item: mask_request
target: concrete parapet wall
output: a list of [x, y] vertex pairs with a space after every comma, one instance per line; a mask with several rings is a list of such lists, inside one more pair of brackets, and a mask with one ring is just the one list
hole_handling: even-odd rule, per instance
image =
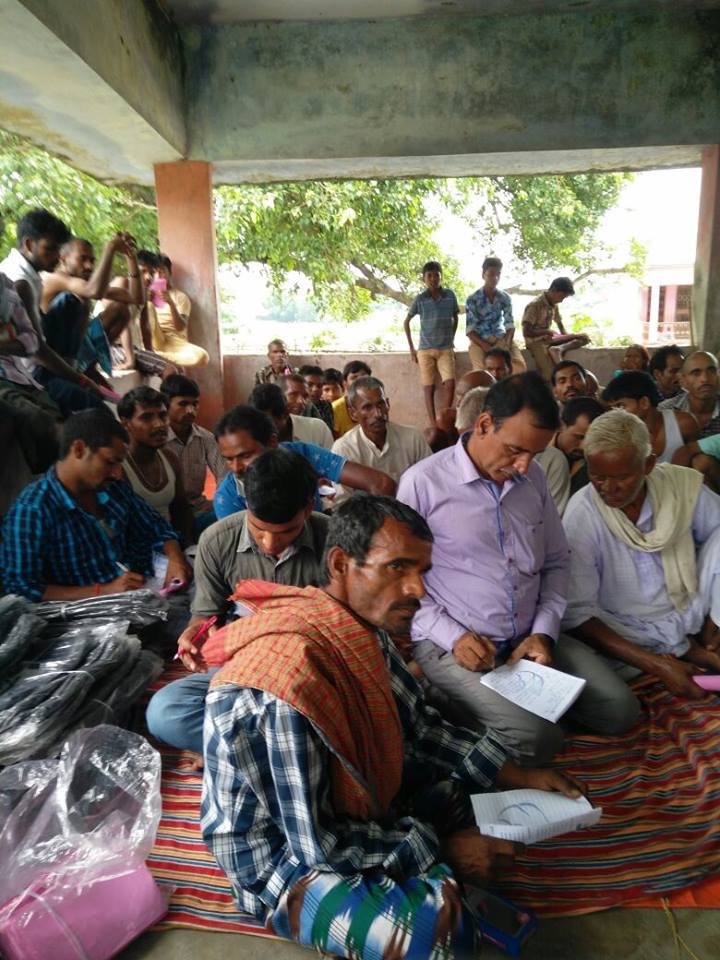
[[[293, 355], [293, 362], [298, 366], [305, 364], [317, 364], [324, 369], [333, 367], [341, 370], [349, 360], [359, 359], [368, 363], [374, 374], [385, 383], [391, 402], [391, 417], [396, 422], [421, 427], [427, 426], [423, 397], [417, 366], [413, 364], [406, 352], [385, 352], [381, 353], [332, 353]], [[245, 354], [224, 356], [224, 376], [225, 408], [245, 402], [254, 385], [254, 373], [268, 362], [265, 355]], [[603, 386], [619, 366], [625, 348], [597, 348], [577, 350], [568, 355], [568, 359], [575, 359], [594, 372]], [[457, 373], [458, 378], [471, 369], [467, 351], [456, 352]], [[530, 369], [533, 363], [526, 351], [524, 355]]]

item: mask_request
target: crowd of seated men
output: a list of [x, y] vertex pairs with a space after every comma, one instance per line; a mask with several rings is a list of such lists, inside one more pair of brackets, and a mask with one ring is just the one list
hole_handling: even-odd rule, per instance
[[[18, 226], [18, 246], [4, 263], [0, 291], [0, 337], [0, 399], [3, 438], [16, 438], [30, 480], [8, 498], [0, 545], [3, 588], [33, 601], [78, 599], [177, 583], [183, 598], [172, 640], [188, 673], [153, 694], [146, 724], [155, 740], [191, 752], [204, 777], [201, 829], [243, 910], [265, 921], [277, 934], [339, 957], [446, 957], [469, 955], [479, 931], [467, 893], [514, 859], [515, 845], [479, 834], [468, 797], [474, 792], [527, 786], [578, 797], [583, 785], [548, 767], [571, 730], [619, 738], [643, 718], [632, 681], [649, 674], [680, 698], [705, 697], [693, 676], [720, 672], [720, 405], [717, 360], [708, 352], [628, 347], [620, 370], [604, 385], [566, 354], [579, 337], [549, 332], [568, 285], [553, 284], [524, 317], [541, 372], [518, 371], [510, 299], [496, 288], [502, 264], [485, 261], [484, 286], [472, 296], [475, 369], [455, 384], [431, 323], [456, 309], [433, 266], [412, 311], [427, 321], [424, 332], [446, 385], [443, 406], [426, 432], [393, 421], [393, 387], [358, 359], [339, 371], [293, 365], [282, 341], [273, 341], [247, 401], [226, 411], [212, 433], [199, 425], [200, 388], [182, 369], [204, 362], [170, 337], [172, 351], [136, 346], [122, 334], [146, 312], [149, 295], [163, 334], [186, 331], [189, 308], [171, 285], [169, 265], [149, 277], [129, 235], [118, 234], [95, 265], [91, 248], [45, 211], [35, 211]], [[481, 681], [486, 672], [525, 659], [581, 677], [586, 686], [559, 724], [507, 701]], [[106, 377], [113, 361], [147, 360], [161, 387], [139, 386], [114, 399]], [[125, 259], [127, 276], [111, 278], [116, 253]]]

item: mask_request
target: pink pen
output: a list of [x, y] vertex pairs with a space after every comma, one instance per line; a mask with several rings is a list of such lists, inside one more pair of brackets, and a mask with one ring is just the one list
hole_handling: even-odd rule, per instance
[[[213, 615], [205, 620], [200, 626], [196, 632], [192, 637], [190, 642], [194, 645], [199, 640], [205, 637], [208, 631], [214, 626], [218, 619], [218, 615]], [[177, 660], [181, 659], [181, 652], [178, 646], [178, 651], [172, 660]]]

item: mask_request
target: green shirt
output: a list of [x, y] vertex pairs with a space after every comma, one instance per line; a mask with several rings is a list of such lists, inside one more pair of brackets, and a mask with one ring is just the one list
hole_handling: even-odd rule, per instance
[[260, 552], [248, 530], [245, 510], [218, 521], [203, 532], [200, 539], [194, 568], [195, 592], [191, 607], [193, 616], [226, 615], [232, 608], [227, 598], [234, 593], [238, 580], [253, 579], [302, 587], [317, 584], [329, 520], [325, 515], [313, 513], [306, 522], [300, 536], [280, 558], [269, 557]]

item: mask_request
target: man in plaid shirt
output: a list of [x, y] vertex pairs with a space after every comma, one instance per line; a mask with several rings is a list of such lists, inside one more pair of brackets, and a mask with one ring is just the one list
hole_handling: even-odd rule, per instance
[[64, 423], [59, 461], [24, 490], [10, 510], [4, 522], [0, 547], [0, 568], [5, 589], [35, 602], [42, 600], [75, 600], [140, 588], [153, 571], [153, 552], [163, 552], [168, 558], [166, 585], [173, 578], [189, 581], [193, 577], [178, 541], [178, 536], [162, 516], [137, 495], [122, 477], [122, 464], [127, 452], [128, 435], [120, 423], [107, 410], [89, 410], [73, 415]]
[[[473, 823], [469, 792], [500, 787], [535, 787], [579, 797], [579, 786], [558, 772], [516, 767], [492, 732], [479, 735], [451, 725], [425, 704], [421, 689], [387, 634], [406, 634], [424, 592], [423, 575], [431, 566], [432, 533], [416, 511], [390, 498], [358, 495], [341, 505], [331, 519], [326, 543], [323, 589], [298, 591], [295, 600], [270, 598], [271, 609], [237, 622], [247, 638], [236, 647], [226, 638], [228, 660], [206, 699], [203, 835], [227, 875], [241, 909], [265, 919], [279, 935], [336, 955], [369, 958], [392, 952], [407, 958], [448, 957], [471, 951], [477, 928], [462, 898], [459, 880], [482, 880], [513, 857], [513, 844], [481, 836]], [[353, 696], [340, 705], [338, 726], [360, 759], [353, 763], [338, 750], [320, 722], [323, 704], [303, 699], [314, 681], [307, 659], [288, 666], [290, 685], [300, 670], [306, 678], [292, 703], [264, 689], [262, 678], [245, 685], [239, 679], [253, 655], [260, 666], [276, 625], [283, 645], [302, 642], [303, 630], [315, 640], [336, 639], [317, 656], [336, 691], [349, 681]], [[372, 752], [384, 757], [394, 736], [399, 736], [401, 771], [395, 796], [382, 803], [393, 765], [373, 764]], [[348, 784], [368, 801], [370, 815], [355, 814], [337, 798], [347, 797]], [[379, 703], [391, 718], [385, 735], [363, 737], [378, 719]], [[357, 725], [342, 727], [358, 697], [361, 702]], [[331, 674], [336, 660], [344, 660], [343, 677]], [[273, 663], [265, 687], [272, 687], [279, 670]], [[259, 650], [246, 642], [250, 633], [261, 636]], [[345, 633], [332, 634], [331, 623], [342, 622]], [[337, 636], [347, 636], [347, 650], [338, 649]], [[381, 697], [361, 699], [367, 689]], [[368, 771], [388, 770], [375, 780]], [[375, 687], [367, 679], [376, 668]]]

